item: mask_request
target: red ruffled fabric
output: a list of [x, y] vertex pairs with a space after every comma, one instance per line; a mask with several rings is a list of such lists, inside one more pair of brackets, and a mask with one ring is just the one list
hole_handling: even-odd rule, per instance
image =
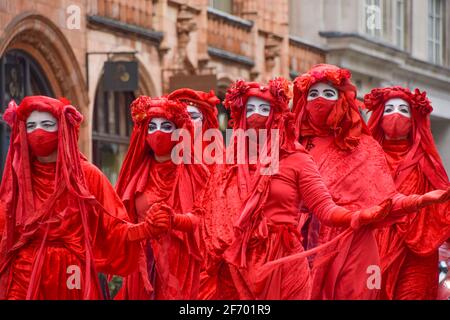
[[[203, 189], [209, 176], [208, 169], [202, 165], [186, 164], [176, 165], [170, 161], [163, 163], [156, 163], [151, 150], [146, 143], [149, 121], [155, 117], [161, 117], [169, 119], [180, 129], [185, 129], [192, 133], [192, 125], [183, 103], [165, 98], [158, 98], [140, 97], [132, 103], [131, 110], [135, 124], [129, 149], [124, 161], [117, 184], [117, 191], [125, 205], [132, 221], [139, 222], [143, 220], [148, 209], [155, 203], [164, 202], [170, 206], [176, 214], [183, 214], [192, 213], [196, 207], [196, 200], [201, 201]], [[175, 230], [170, 230], [167, 236], [143, 244], [141, 255], [139, 272], [125, 278], [117, 299], [131, 299], [135, 300], [150, 299], [196, 299], [198, 292], [201, 257], [198, 232], [182, 232]]]
[[[367, 109], [373, 112], [368, 125], [374, 136], [382, 145], [398, 190], [405, 195], [414, 194], [422, 194], [437, 189], [447, 189], [449, 181], [433, 139], [431, 132], [429, 117], [432, 107], [425, 94], [416, 89], [414, 93], [408, 89], [400, 87], [375, 89], [364, 98]], [[445, 204], [430, 206], [419, 211], [416, 215], [408, 217], [403, 223], [380, 230], [377, 235], [384, 268], [383, 296], [388, 299], [435, 299], [437, 292], [437, 251], [439, 247], [450, 235], [450, 204]], [[381, 125], [385, 103], [392, 98], [401, 98], [410, 103], [413, 123], [413, 131], [408, 140], [398, 141], [390, 141], [385, 139]]]
[[[6, 207], [6, 224], [0, 248], [0, 299], [103, 299], [102, 291], [98, 282], [97, 272], [125, 275], [130, 273], [136, 269], [139, 246], [127, 240], [128, 221], [126, 211], [106, 178], [79, 153], [77, 145], [78, 128], [83, 116], [65, 100], [57, 100], [45, 97], [26, 97], [18, 108], [12, 101], [5, 113], [5, 119], [11, 127], [11, 142], [1, 186], [1, 201]], [[59, 126], [58, 134], [59, 138], [57, 162], [53, 164], [42, 164], [30, 157], [27, 143], [25, 121], [27, 116], [34, 110], [51, 112], [57, 119]], [[76, 266], [81, 273], [81, 289], [70, 289], [67, 285], [69, 266]]]

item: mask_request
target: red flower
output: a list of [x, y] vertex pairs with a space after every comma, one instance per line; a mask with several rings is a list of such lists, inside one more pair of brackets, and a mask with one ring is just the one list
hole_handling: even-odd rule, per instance
[[273, 96], [276, 101], [279, 101], [283, 103], [288, 104], [292, 96], [289, 85], [289, 81], [283, 78], [279, 77], [269, 81], [269, 87], [271, 95]]
[[426, 92], [420, 92], [420, 90], [416, 88], [414, 93], [412, 97], [413, 102], [413, 106], [419, 113], [423, 115], [427, 115], [431, 113], [433, 110], [433, 106], [432, 108], [431, 103], [427, 96]]
[[143, 121], [147, 118], [148, 114], [147, 113], [151, 98], [146, 96], [141, 96], [132, 102], [131, 107], [131, 112], [132, 118], [135, 123], [139, 123]]
[[15, 101], [13, 100], [11, 100], [3, 116], [4, 121], [12, 128], [17, 118], [17, 111], [18, 107]]

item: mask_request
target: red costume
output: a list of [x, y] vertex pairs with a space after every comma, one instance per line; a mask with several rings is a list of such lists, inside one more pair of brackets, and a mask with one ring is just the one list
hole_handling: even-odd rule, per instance
[[[300, 216], [299, 206], [303, 200], [316, 212], [325, 223], [350, 226], [352, 219], [359, 222], [359, 213], [354, 214], [348, 210], [336, 206], [321, 179], [311, 158], [300, 145], [295, 144], [293, 118], [288, 109], [289, 95], [288, 82], [280, 78], [270, 82], [268, 86], [239, 81], [229, 89], [225, 103], [231, 110], [235, 128], [269, 129], [269, 134], [264, 146], [270, 156], [274, 152], [280, 152], [279, 170], [273, 175], [262, 176], [259, 169], [275, 164], [258, 162], [250, 174], [249, 153], [246, 164], [236, 166], [236, 180], [242, 188], [236, 187], [235, 192], [243, 190], [250, 195], [237, 212], [236, 233], [224, 255], [226, 260], [219, 269], [216, 298], [230, 298], [222, 289], [223, 278], [228, 277], [229, 290], [233, 289], [237, 298], [244, 299], [308, 299], [310, 295], [309, 266], [305, 257], [301, 260], [275, 267], [266, 275], [259, 277], [259, 268], [275, 260], [304, 251], [298, 231]], [[271, 110], [268, 116], [246, 117], [247, 110], [246, 105], [250, 97], [257, 97], [270, 103]], [[273, 145], [278, 149], [272, 150], [272, 139], [276, 139], [270, 130], [277, 130], [279, 134], [279, 144]], [[217, 199], [206, 198], [212, 203], [218, 203]], [[230, 228], [232, 221], [228, 220], [226, 226]], [[213, 211], [212, 216], [216, 218], [217, 213]]]
[[135, 124], [128, 153], [123, 164], [117, 185], [117, 192], [122, 198], [132, 221], [140, 221], [148, 208], [157, 203], [166, 203], [173, 209], [172, 228], [166, 236], [143, 243], [143, 250], [141, 255], [139, 271], [124, 279], [124, 283], [118, 298], [127, 299], [196, 299], [198, 294], [200, 269], [202, 260], [197, 229], [198, 217], [193, 212], [195, 208], [195, 200], [201, 199], [201, 192], [209, 176], [207, 169], [202, 165], [176, 164], [170, 160], [163, 162], [155, 161], [155, 154], [170, 153], [176, 142], [171, 142], [170, 134], [161, 132], [148, 134], [149, 122], [154, 118], [164, 118], [173, 122], [178, 129], [186, 129], [192, 136], [192, 125], [184, 103], [163, 98], [140, 97], [131, 104], [132, 116]]
[[[449, 181], [436, 147], [431, 132], [429, 116], [432, 110], [431, 105], [425, 94], [416, 89], [414, 93], [408, 89], [400, 87], [375, 89], [365, 96], [365, 104], [368, 110], [373, 112], [368, 125], [374, 137], [382, 146], [386, 154], [386, 158], [398, 191], [404, 194], [422, 194], [432, 190], [449, 188]], [[383, 285], [382, 298], [389, 299], [415, 300], [420, 299], [436, 299], [438, 282], [438, 248], [450, 235], [450, 203], [433, 205], [422, 209], [415, 215], [409, 217], [401, 223], [377, 231], [377, 238], [383, 265]], [[407, 117], [400, 114], [384, 115], [386, 102], [396, 97], [408, 102], [411, 116]], [[386, 138], [388, 129], [390, 139]]]
[[[398, 220], [400, 215], [433, 202], [426, 202], [435, 197], [433, 195], [405, 197], [397, 192], [381, 146], [372, 137], [359, 112], [356, 97], [356, 88], [350, 81], [351, 75], [349, 71], [330, 65], [318, 65], [295, 80], [294, 93], [294, 109], [297, 127], [296, 132], [301, 142], [313, 157], [324, 180], [336, 203], [351, 210], [355, 210], [376, 205], [388, 198], [393, 198], [393, 208], [389, 218], [383, 223], [392, 223]], [[338, 242], [316, 257], [313, 274], [313, 299], [375, 299], [379, 294], [378, 285], [369, 288], [366, 282], [374, 266], [380, 266], [380, 260], [376, 241], [373, 232], [373, 227], [366, 227], [358, 230]], [[328, 242], [342, 234], [343, 229], [322, 225], [313, 217], [309, 224], [308, 248]], [[321, 98], [307, 102], [310, 88], [316, 83], [326, 83], [338, 90], [339, 96], [335, 102]], [[445, 200], [449, 193], [444, 191], [436, 197]]]
[[[137, 227], [128, 223], [125, 208], [104, 175], [81, 155], [77, 147], [78, 129], [83, 117], [68, 101], [39, 96], [25, 98], [19, 107], [12, 101], [4, 115], [5, 121], [11, 126], [11, 141], [0, 191], [1, 203], [5, 205], [6, 223], [0, 248], [0, 299], [102, 299], [102, 293], [98, 280], [97, 272], [126, 275], [136, 270], [139, 250], [139, 235], [149, 236], [146, 223]], [[58, 132], [49, 132], [39, 129], [27, 134], [26, 121], [32, 111], [48, 112], [58, 120]], [[37, 157], [57, 151], [57, 160], [53, 163], [41, 163]], [[71, 271], [78, 275], [79, 285], [69, 286]]]

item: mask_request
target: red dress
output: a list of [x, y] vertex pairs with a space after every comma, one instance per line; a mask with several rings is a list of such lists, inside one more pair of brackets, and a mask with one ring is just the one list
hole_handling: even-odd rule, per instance
[[[31, 236], [24, 233], [17, 240], [11, 254], [0, 266], [0, 289], [5, 291], [5, 299], [26, 299], [29, 290], [29, 298], [50, 300], [57, 299], [99, 299], [104, 298], [98, 285], [97, 272], [102, 272], [107, 274], [126, 275], [136, 270], [139, 244], [128, 241], [127, 237], [128, 223], [126, 223], [128, 216], [119, 198], [106, 178], [97, 168], [85, 161], [81, 162], [87, 186], [100, 204], [107, 210], [108, 214], [100, 210], [89, 210], [88, 223], [93, 251], [94, 261], [94, 267], [92, 271], [86, 271], [86, 260], [85, 239], [81, 217], [73, 203], [76, 199], [68, 194], [61, 197], [57, 202], [53, 211], [54, 223], [50, 224], [48, 230], [43, 226], [35, 230]], [[34, 160], [31, 166], [31, 174], [34, 202], [37, 211], [41, 209], [45, 202], [54, 192], [56, 163], [44, 164]], [[80, 288], [71, 289], [68, 285], [70, 274], [70, 266], [75, 266], [81, 273]]]

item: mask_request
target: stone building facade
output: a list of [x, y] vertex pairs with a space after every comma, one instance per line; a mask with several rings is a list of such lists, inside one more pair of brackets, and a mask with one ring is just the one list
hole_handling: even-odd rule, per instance
[[[80, 143], [81, 150], [103, 170], [114, 182], [128, 144], [131, 128], [128, 107], [130, 102], [140, 94], [158, 96], [181, 86], [207, 90], [214, 89], [222, 99], [228, 85], [238, 78], [259, 81], [266, 81], [274, 76], [280, 75], [291, 78], [315, 64], [325, 61], [325, 52], [320, 48], [291, 37], [289, 31], [289, 0], [277, 1], [276, 7], [270, 0], [239, 0], [231, 1], [193, 0], [95, 0], [91, 1], [73, 0], [51, 0], [22, 1], [0, 0], [0, 116], [12, 98], [19, 102], [25, 95], [44, 94], [56, 97], [65, 96], [84, 113], [85, 120], [81, 130]], [[103, 76], [107, 62], [137, 62], [137, 87], [132, 90], [109, 90]], [[8, 147], [8, 131], [4, 123], [0, 123], [0, 155], [3, 163]], [[221, 124], [224, 129], [227, 123], [227, 114], [221, 109]]]

